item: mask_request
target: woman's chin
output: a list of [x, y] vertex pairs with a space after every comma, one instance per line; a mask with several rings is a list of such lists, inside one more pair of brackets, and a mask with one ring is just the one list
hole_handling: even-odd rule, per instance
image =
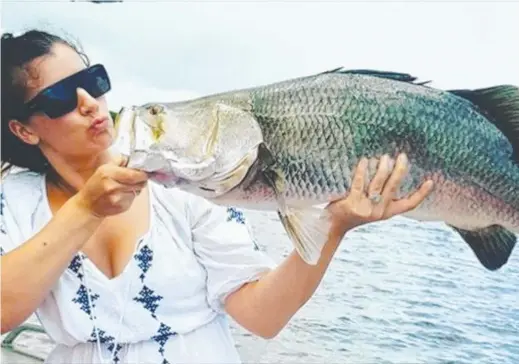
[[108, 134], [101, 136], [98, 137], [94, 140], [90, 142], [90, 145], [88, 149], [90, 153], [96, 153], [103, 152], [111, 148], [115, 140], [113, 136]]
[[100, 145], [104, 145], [102, 146], [108, 147], [114, 142], [115, 138], [115, 132], [113, 128], [110, 128], [95, 136], [94, 140], [93, 140], [95, 144]]

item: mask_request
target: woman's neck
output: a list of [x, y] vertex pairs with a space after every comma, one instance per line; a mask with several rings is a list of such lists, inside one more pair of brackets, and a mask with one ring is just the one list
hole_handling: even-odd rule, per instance
[[58, 187], [72, 193], [74, 193], [81, 189], [83, 186], [101, 165], [118, 160], [119, 156], [111, 154], [108, 150], [98, 155], [87, 158], [68, 158], [66, 159], [60, 156], [46, 156], [52, 168], [48, 176], [50, 181], [54, 183]]

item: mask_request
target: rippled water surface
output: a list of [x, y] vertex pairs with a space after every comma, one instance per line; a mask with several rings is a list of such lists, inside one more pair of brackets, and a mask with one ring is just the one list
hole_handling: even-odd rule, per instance
[[[437, 223], [419, 223], [403, 218], [394, 219], [359, 228], [348, 234], [315, 295], [275, 340], [268, 342], [252, 338], [241, 329], [235, 328], [243, 359], [250, 362], [317, 363], [398, 363], [519, 364], [519, 251], [515, 250], [507, 266], [496, 272], [489, 272], [481, 266], [468, 246], [445, 225]], [[274, 214], [246, 212], [260, 244], [275, 260], [281, 260], [291, 249], [288, 239]]]

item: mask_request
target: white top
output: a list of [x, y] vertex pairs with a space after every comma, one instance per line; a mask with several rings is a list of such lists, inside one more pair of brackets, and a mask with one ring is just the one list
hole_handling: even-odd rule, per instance
[[[250, 235], [240, 210], [215, 205], [203, 199], [175, 189], [167, 189], [151, 181], [150, 185], [150, 229], [140, 240], [132, 258], [121, 275], [109, 280], [84, 254], [77, 254], [35, 314], [48, 334], [57, 344], [45, 363], [107, 363], [113, 351], [113, 363], [240, 363], [223, 307], [224, 298], [245, 283], [255, 280], [262, 273], [275, 266], [274, 261], [260, 251]], [[44, 175], [24, 171], [6, 176], [2, 183], [2, 223], [0, 227], [0, 253], [4, 254], [18, 246], [37, 232], [50, 220], [52, 215], [47, 198]]]

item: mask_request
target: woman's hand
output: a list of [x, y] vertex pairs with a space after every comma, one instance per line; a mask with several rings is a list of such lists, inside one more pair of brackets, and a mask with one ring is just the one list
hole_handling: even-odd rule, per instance
[[133, 202], [135, 198], [147, 184], [148, 175], [144, 172], [124, 167], [124, 160], [117, 164], [107, 164], [100, 166], [79, 191], [74, 198], [77, 204], [93, 215], [99, 217], [104, 217], [121, 213], [127, 210]]
[[396, 215], [404, 213], [413, 209], [423, 202], [432, 190], [433, 182], [429, 180], [422, 184], [420, 188], [406, 198], [396, 199], [395, 196], [400, 187], [401, 183], [408, 171], [408, 162], [405, 154], [400, 154], [397, 159], [393, 169], [391, 169], [392, 161], [388, 156], [383, 156], [379, 163], [378, 170], [367, 188], [365, 178], [368, 165], [367, 159], [362, 159], [357, 166], [352, 182], [351, 191], [346, 198], [332, 202], [327, 208], [331, 213], [332, 223], [332, 230], [340, 235], [344, 234], [349, 229], [368, 223], [387, 219]]

